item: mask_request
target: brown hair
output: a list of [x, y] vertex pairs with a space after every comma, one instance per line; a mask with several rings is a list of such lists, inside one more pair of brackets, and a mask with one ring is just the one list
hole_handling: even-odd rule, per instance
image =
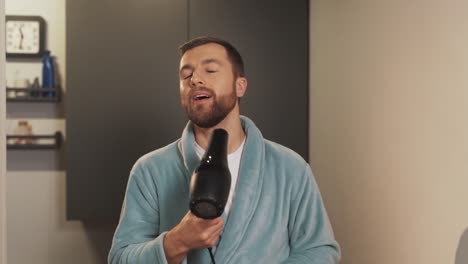
[[201, 36], [203, 37], [198, 37], [191, 40], [185, 43], [179, 47], [180, 52], [182, 57], [188, 50], [194, 49], [193, 48], [207, 44], [212, 43], [218, 44], [224, 47], [228, 55], [229, 60], [233, 67], [233, 72], [236, 77], [245, 77], [243, 60], [240, 54], [234, 46], [228, 42], [222, 39], [216, 37], [206, 36]]

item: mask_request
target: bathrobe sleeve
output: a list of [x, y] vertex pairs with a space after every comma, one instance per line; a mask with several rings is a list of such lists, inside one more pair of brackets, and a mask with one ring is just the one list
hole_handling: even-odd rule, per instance
[[155, 264], [160, 263], [167, 263], [164, 251], [163, 242], [166, 231], [158, 235], [159, 224], [158, 195], [154, 184], [148, 172], [145, 172], [143, 168], [137, 164], [132, 170], [128, 184], [119, 224], [115, 233], [110, 253], [108, 259], [108, 263], [142, 263], [140, 264], [149, 263]]
[[304, 263], [317, 264], [333, 264], [338, 263], [340, 256], [340, 249], [338, 244], [334, 238], [333, 232], [318, 188], [308, 164], [307, 164], [300, 182], [296, 184], [296, 192], [294, 192], [290, 210], [289, 223], [290, 255], [282, 264]]

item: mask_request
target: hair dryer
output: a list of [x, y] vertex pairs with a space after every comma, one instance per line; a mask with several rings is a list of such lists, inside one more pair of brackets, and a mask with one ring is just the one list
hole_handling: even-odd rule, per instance
[[231, 177], [227, 161], [227, 153], [228, 133], [223, 129], [215, 129], [212, 136], [208, 149], [204, 155], [199, 165], [192, 176], [190, 187], [190, 209], [192, 213], [198, 217], [205, 219], [213, 219], [220, 216], [223, 212], [229, 195], [231, 183]]

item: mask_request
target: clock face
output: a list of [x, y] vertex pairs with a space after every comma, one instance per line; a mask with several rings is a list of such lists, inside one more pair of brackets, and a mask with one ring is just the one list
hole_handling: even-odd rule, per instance
[[42, 55], [44, 48], [44, 22], [42, 18], [33, 16], [29, 17], [21, 16], [6, 16], [6, 50], [7, 56], [28, 57], [39, 57]]
[[7, 39], [6, 51], [10, 53], [25, 53], [34, 54], [39, 52], [39, 42], [40, 38], [39, 33], [39, 22], [35, 21], [9, 21], [6, 23]]

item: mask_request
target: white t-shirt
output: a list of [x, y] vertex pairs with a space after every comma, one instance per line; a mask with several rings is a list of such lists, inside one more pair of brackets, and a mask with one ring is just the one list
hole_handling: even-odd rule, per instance
[[[238, 177], [241, 157], [245, 141], [245, 137], [243, 141], [241, 144], [238, 148], [237, 150], [230, 154], [228, 154], [228, 166], [230, 171], [231, 177], [231, 183], [229, 196], [225, 208], [225, 212], [226, 216], [228, 215], [231, 207], [235, 192], [236, 185]], [[202, 158], [205, 152], [205, 150], [195, 142], [195, 148], [197, 155], [200, 159]]]

